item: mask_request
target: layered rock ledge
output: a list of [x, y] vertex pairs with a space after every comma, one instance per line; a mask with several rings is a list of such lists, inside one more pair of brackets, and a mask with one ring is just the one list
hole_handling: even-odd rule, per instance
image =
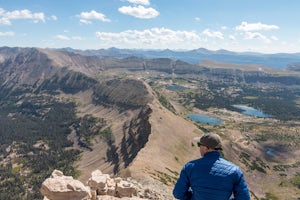
[[125, 180], [119, 177], [112, 178], [107, 174], [103, 174], [100, 170], [96, 170], [92, 172], [91, 176], [87, 182], [87, 185], [85, 185], [80, 181], [75, 179], [71, 176], [65, 176], [62, 172], [58, 170], [54, 170], [49, 178], [48, 178], [43, 182], [40, 190], [45, 200], [108, 200], [126, 199], [129, 200], [154, 199], [160, 199], [156, 193], [147, 188], [148, 189], [143, 188], [138, 182], [130, 178], [128, 178]]

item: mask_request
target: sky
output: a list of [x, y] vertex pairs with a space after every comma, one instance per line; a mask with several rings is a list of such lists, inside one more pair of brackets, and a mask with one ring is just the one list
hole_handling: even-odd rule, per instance
[[300, 52], [300, 0], [294, 0], [163, 0], [0, 0], [0, 46], [19, 47], [62, 48], [68, 47], [82, 50], [93, 49], [106, 49], [112, 47], [127, 49], [156, 49], [189, 50], [201, 48], [206, 48], [210, 50], [217, 50], [222, 49], [239, 52], [284, 53], [291, 53]]

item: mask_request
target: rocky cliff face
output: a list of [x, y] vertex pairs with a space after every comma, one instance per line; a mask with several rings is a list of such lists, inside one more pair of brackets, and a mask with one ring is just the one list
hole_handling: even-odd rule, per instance
[[146, 86], [140, 81], [132, 79], [127, 79], [123, 80], [117, 79], [112, 80], [104, 81], [95, 87], [93, 95], [93, 99], [96, 104], [118, 105], [121, 108], [137, 108], [142, 106], [146, 106], [148, 102], [154, 99], [148, 92]]
[[[153, 100], [145, 84], [141, 81], [134, 79], [114, 79], [98, 81], [94, 75], [101, 72], [101, 61], [95, 57], [86, 57], [70, 53], [31, 48], [0, 48], [0, 109], [8, 111], [9, 120], [5, 120], [5, 112], [1, 113], [0, 120], [2, 128], [8, 127], [14, 123], [12, 132], [20, 126], [9, 119], [18, 119], [26, 115], [30, 125], [35, 126], [31, 121], [41, 121], [55, 110], [48, 105], [66, 104], [65, 108], [55, 111], [59, 115], [67, 114], [70, 109], [81, 109], [85, 111], [77, 113], [88, 120], [83, 120], [79, 117], [69, 116], [62, 118], [62, 124], [58, 126], [70, 126], [58, 135], [62, 135], [60, 141], [50, 141], [46, 133], [40, 132], [39, 128], [32, 132], [24, 127], [24, 135], [40, 134], [38, 142], [33, 136], [29, 143], [41, 143], [48, 147], [40, 149], [49, 156], [54, 149], [59, 148], [59, 152], [67, 154], [73, 149], [82, 151], [83, 162], [79, 161], [79, 166], [84, 166], [86, 157], [94, 162], [101, 158], [97, 165], [86, 169], [83, 174], [90, 174], [92, 170], [104, 165], [107, 172], [115, 175], [132, 163], [138, 153], [146, 144], [151, 131], [149, 120], [152, 110], [147, 104]], [[30, 148], [24, 151], [22, 143], [28, 143], [22, 135], [18, 135], [18, 139], [11, 139], [17, 141], [13, 144], [0, 143], [1, 149], [5, 154], [0, 154], [0, 164], [2, 168], [9, 164], [13, 163], [24, 166], [17, 160], [6, 159], [6, 147], [15, 145], [22, 154], [16, 157], [23, 156]], [[20, 168], [20, 176], [36, 171], [46, 173], [34, 168], [40, 165]], [[24, 160], [30, 160], [38, 154], [43, 154], [35, 151]], [[57, 131], [56, 122], [48, 126], [52, 131]], [[71, 135], [73, 145], [66, 139], [65, 134]], [[73, 107], [74, 99], [83, 99], [77, 102], [77, 106]], [[98, 119], [104, 122], [101, 126], [96, 126]], [[90, 127], [99, 127], [99, 129], [89, 128], [87, 123], [91, 123]], [[85, 146], [81, 146], [84, 136]], [[80, 105], [88, 100], [87, 105]], [[98, 142], [93, 142], [95, 135]], [[29, 182], [25, 185], [38, 184]], [[6, 129], [1, 129], [1, 134], [6, 135], [2, 132]], [[93, 111], [87, 110], [93, 106]], [[83, 98], [82, 94], [89, 94]], [[76, 155], [72, 162], [77, 160]], [[95, 155], [90, 157], [89, 153]], [[102, 149], [97, 152], [97, 148]]]
[[[51, 51], [47, 55], [41, 50], [33, 48], [19, 49], [21, 48], [12, 49], [11, 52], [6, 48], [0, 48], [0, 54], [2, 58], [0, 65], [0, 84], [2, 89], [8, 92], [11, 92], [16, 90], [21, 91], [34, 92], [38, 92], [41, 90], [45, 90], [52, 91], [60, 89], [67, 93], [75, 93], [81, 90], [85, 90], [92, 86], [96, 81], [84, 74], [80, 72], [79, 68], [69, 66], [77, 66], [86, 60], [86, 59], [75, 62], [56, 64], [60, 60], [52, 60], [57, 57], [50, 57]], [[63, 57], [67, 57], [67, 56], [62, 53]]]
[[150, 116], [152, 112], [152, 109], [148, 106], [144, 106], [135, 118], [131, 119], [129, 123], [124, 123], [123, 130], [124, 136], [123, 134], [121, 145], [121, 156], [124, 163], [124, 168], [128, 167], [135, 158], [140, 150], [145, 146], [148, 141], [149, 137], [151, 133], [151, 125], [149, 121]]
[[57, 69], [55, 69], [51, 66], [51, 62], [47, 56], [35, 49], [25, 49], [15, 54], [8, 54], [8, 52], [5, 54], [2, 53], [3, 49], [2, 48], [1, 54], [3, 58], [0, 64], [1, 74], [1, 84], [3, 88], [12, 89], [15, 87], [31, 88], [35, 87], [43, 82], [46, 78], [51, 76], [56, 73]]

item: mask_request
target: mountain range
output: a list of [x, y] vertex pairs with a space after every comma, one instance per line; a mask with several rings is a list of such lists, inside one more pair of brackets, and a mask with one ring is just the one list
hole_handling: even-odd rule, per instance
[[[98, 169], [113, 176], [132, 177], [138, 180], [140, 184], [150, 187], [164, 199], [172, 199], [172, 189], [181, 169], [185, 162], [200, 157], [193, 138], [208, 132], [217, 132], [224, 141], [224, 157], [241, 166], [249, 185], [252, 199], [263, 199], [267, 198], [280, 199], [295, 199], [299, 197], [299, 174], [300, 164], [297, 159], [300, 154], [299, 144], [300, 96], [299, 90], [300, 78], [297, 54], [286, 55], [279, 54], [289, 68], [278, 68], [260, 63], [242, 64], [227, 63], [231, 59], [242, 60], [243, 56], [250, 56], [249, 61], [255, 57], [271, 61], [266, 55], [254, 54], [247, 55], [224, 51], [213, 52], [203, 49], [182, 53], [168, 50], [162, 51], [121, 50], [113, 48], [105, 50], [83, 51], [68, 49], [14, 48], [0, 47], [0, 199], [42, 199], [39, 190], [43, 181], [56, 169], [60, 170], [66, 175], [72, 175], [85, 183], [93, 170]], [[235, 103], [251, 106], [270, 114], [271, 118], [262, 118], [244, 115], [242, 111], [234, 108]], [[197, 123], [187, 117], [189, 113], [203, 114], [221, 119], [221, 125]], [[178, 90], [168, 90], [167, 86], [180, 86]], [[180, 56], [187, 59], [200, 59], [193, 62], [181, 60]], [[207, 60], [206, 58], [220, 58], [224, 56], [224, 60]], [[206, 55], [205, 60], [199, 55]]]
[[220, 50], [214, 51], [203, 48], [193, 50], [185, 51], [176, 51], [167, 49], [163, 50], [153, 50], [131, 49], [122, 49], [114, 48], [94, 50], [79, 50], [68, 48], [63, 49], [63, 50], [77, 53], [85, 55], [94, 55], [102, 58], [107, 57], [124, 58], [133, 56], [147, 59], [160, 58], [168, 58], [174, 60], [179, 60], [193, 64], [197, 64], [204, 60], [212, 60], [220, 62], [230, 63], [237, 64], [253, 64], [262, 65], [273, 68], [282, 70], [290, 66], [300, 62], [300, 53], [285, 53], [267, 54], [251, 52], [234, 52], [226, 50]]

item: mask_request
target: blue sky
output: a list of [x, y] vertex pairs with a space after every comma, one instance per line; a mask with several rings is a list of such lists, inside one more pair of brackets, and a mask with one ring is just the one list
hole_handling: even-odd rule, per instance
[[238, 52], [249, 51], [268, 53], [287, 52], [287, 53], [300, 52], [300, 26], [299, 22], [300, 16], [300, 0], [280, 0], [0, 0], [0, 46], [7, 46], [53, 48], [71, 47], [77, 49], [99, 49], [112, 47], [133, 49], [160, 49], [187, 50], [201, 48], [206, 48], [212, 50], [224, 49]]

